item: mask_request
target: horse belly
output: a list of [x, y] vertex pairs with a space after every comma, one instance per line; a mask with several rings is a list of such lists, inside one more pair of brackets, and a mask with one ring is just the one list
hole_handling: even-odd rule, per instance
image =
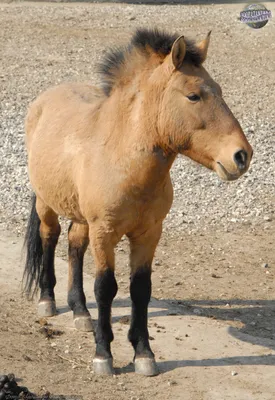
[[[37, 176], [31, 179], [32, 186], [37, 196], [58, 215], [68, 218], [75, 221], [81, 222], [85, 222], [85, 219], [82, 214], [80, 210], [78, 199], [78, 195], [73, 187], [69, 187], [62, 182], [55, 181], [55, 182], [44, 181], [44, 184], [36, 183]], [[41, 182], [41, 180], [38, 181]]]
[[43, 146], [38, 146], [34, 152], [30, 152], [29, 157], [29, 176], [32, 187], [37, 196], [48, 206], [59, 215], [81, 222], [84, 222], [85, 220], [80, 210], [77, 190], [74, 183], [73, 177], [74, 175], [72, 161], [71, 163], [63, 157], [61, 152], [57, 149], [53, 152], [42, 151]]

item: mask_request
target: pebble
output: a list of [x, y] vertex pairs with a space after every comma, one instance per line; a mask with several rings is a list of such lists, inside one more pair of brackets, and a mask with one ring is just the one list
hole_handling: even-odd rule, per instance
[[263, 263], [262, 266], [264, 268], [268, 268], [269, 267], [268, 263]]
[[235, 371], [231, 371], [231, 375], [234, 376], [238, 375], [239, 374]]
[[168, 386], [172, 386], [177, 385], [177, 382], [173, 380], [169, 381], [168, 382]]
[[195, 308], [194, 310], [193, 308], [193, 313], [197, 315], [201, 315], [202, 313], [203, 312], [199, 309]]

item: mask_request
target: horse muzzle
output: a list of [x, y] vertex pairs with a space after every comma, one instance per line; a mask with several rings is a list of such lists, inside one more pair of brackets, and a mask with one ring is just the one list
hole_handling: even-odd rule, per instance
[[218, 176], [223, 180], [228, 181], [232, 181], [236, 180], [244, 174], [248, 170], [253, 153], [253, 149], [249, 152], [243, 149], [239, 149], [233, 154], [232, 158], [229, 163], [224, 161], [217, 160], [215, 170]]

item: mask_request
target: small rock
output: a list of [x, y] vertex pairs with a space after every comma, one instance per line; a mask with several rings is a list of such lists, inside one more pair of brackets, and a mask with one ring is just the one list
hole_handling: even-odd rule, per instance
[[28, 356], [24, 354], [23, 357], [24, 360], [30, 362], [28, 361], [32, 361], [32, 359]]
[[130, 324], [130, 320], [129, 316], [123, 316], [119, 319], [119, 323], [126, 325], [129, 325]]
[[238, 375], [239, 374], [235, 371], [231, 371], [231, 375], [234, 376]]
[[162, 263], [158, 260], [155, 260], [155, 264], [156, 266], [160, 266], [161, 264]]
[[261, 266], [264, 268], [268, 268], [269, 267], [268, 263], [263, 263]]
[[173, 380], [169, 381], [168, 382], [168, 386], [172, 386], [177, 385], [177, 382]]

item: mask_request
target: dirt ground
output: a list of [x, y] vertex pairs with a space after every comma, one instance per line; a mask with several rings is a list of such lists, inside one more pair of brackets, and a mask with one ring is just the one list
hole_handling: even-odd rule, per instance
[[[128, 292], [127, 243], [123, 241], [117, 249], [117, 276], [120, 290], [113, 308], [113, 325], [115, 336], [113, 351], [117, 377], [98, 377], [93, 375], [91, 362], [95, 347], [92, 334], [80, 333], [72, 329], [72, 317], [66, 306], [66, 262], [58, 258], [56, 266], [58, 283], [56, 293], [60, 315], [48, 321], [51, 329], [61, 330], [63, 335], [48, 338], [36, 315], [36, 302], [29, 303], [20, 296], [20, 282], [22, 270], [20, 260], [22, 240], [5, 232], [1, 234], [0, 248], [2, 263], [0, 268], [1, 306], [1, 317], [0, 336], [1, 346], [0, 373], [14, 372], [30, 390], [41, 394], [47, 391], [54, 395], [76, 395], [88, 399], [138, 399], [142, 400], [155, 399], [225, 400], [229, 399], [248, 400], [273, 400], [275, 396], [274, 372], [275, 358], [274, 243], [275, 231], [250, 233], [246, 228], [235, 232], [219, 234], [210, 231], [205, 235], [195, 235], [171, 239], [164, 237], [156, 255], [153, 278], [153, 296], [149, 311], [150, 321], [149, 326], [153, 349], [161, 372], [158, 377], [146, 378], [135, 375], [131, 361], [133, 356], [131, 347], [126, 338], [129, 323], [130, 303]], [[88, 256], [85, 281], [89, 307], [94, 320], [97, 316], [93, 293], [92, 264]]]
[[[274, 368], [275, 364], [275, 254], [274, 250], [275, 226], [273, 218], [260, 224], [248, 222], [219, 227], [218, 217], [215, 226], [204, 226], [191, 232], [184, 228], [175, 232], [168, 226], [157, 249], [153, 270], [153, 292], [149, 315], [151, 342], [161, 373], [158, 377], [146, 378], [134, 375], [132, 362], [133, 352], [126, 339], [129, 322], [130, 303], [129, 298], [128, 244], [124, 239], [116, 249], [117, 273], [119, 293], [114, 303], [113, 322], [115, 337], [113, 348], [116, 377], [98, 377], [93, 374], [91, 362], [95, 347], [92, 334], [80, 333], [72, 328], [71, 314], [66, 307], [66, 239], [62, 236], [56, 265], [58, 284], [56, 289], [59, 315], [47, 321], [53, 335], [46, 335], [45, 321], [38, 321], [36, 314], [36, 302], [31, 303], [22, 298], [20, 291], [22, 268], [21, 254], [22, 237], [5, 230], [0, 230], [0, 344], [0, 374], [12, 372], [33, 392], [42, 394], [48, 391], [53, 395], [81, 396], [85, 400], [167, 400], [275, 400]], [[140, 14], [144, 13], [143, 25], [149, 23], [154, 16], [158, 24], [158, 12], [146, 14], [146, 8], [135, 10], [124, 5], [121, 9], [108, 9], [108, 5], [93, 5], [96, 17], [95, 25], [92, 30], [85, 12], [85, 5], [65, 5], [76, 11], [63, 15], [62, 5], [33, 4], [19, 5], [11, 3], [1, 6], [7, 17], [0, 28], [7, 52], [1, 61], [0, 82], [5, 79], [4, 62], [9, 59], [15, 62], [8, 67], [12, 74], [2, 93], [16, 90], [18, 84], [18, 103], [26, 105], [36, 93], [53, 83], [65, 80], [89, 78], [88, 58], [99, 61], [98, 48], [115, 37], [126, 38], [134, 26], [139, 26]], [[230, 17], [221, 37], [233, 35], [235, 42], [228, 49], [219, 47], [217, 56], [226, 53], [234, 66], [232, 51], [242, 40], [241, 33], [238, 41], [231, 31], [233, 5], [217, 5], [210, 9], [201, 7], [202, 18], [196, 8], [200, 33], [208, 31], [213, 10], [231, 10]], [[251, 95], [256, 91], [248, 85], [245, 90], [252, 92], [247, 104], [235, 85], [230, 97], [236, 100], [237, 115], [243, 118], [250, 108], [268, 106], [263, 112], [270, 116], [274, 104], [263, 95], [256, 99]], [[85, 268], [85, 282], [89, 308], [95, 321], [97, 316], [93, 293], [93, 265], [91, 257], [87, 254]], [[261, 42], [259, 34], [255, 40], [254, 53], [247, 47], [247, 59], [255, 62], [254, 74], [261, 73]], [[170, 27], [173, 22], [179, 31], [181, 20], [177, 12], [173, 11], [161, 23], [161, 27]], [[211, 63], [212, 72], [229, 71], [225, 59], [219, 64]], [[20, 214], [8, 220], [11, 229], [20, 227]], [[274, 37], [265, 33], [265, 46], [274, 49]], [[270, 206], [269, 211], [273, 209], [274, 193], [266, 191], [265, 196]], [[228, 74], [219, 78], [225, 89], [230, 90]], [[186, 14], [188, 32], [195, 32], [192, 18]], [[52, 57], [49, 58], [37, 44], [40, 39]], [[17, 50], [22, 52], [25, 62], [16, 63]], [[36, 43], [35, 54], [29, 52], [28, 42]], [[270, 87], [266, 87], [266, 95], [271, 88], [271, 69], [266, 68], [266, 76], [270, 76]], [[41, 20], [37, 21], [36, 7], [41, 7]], [[214, 48], [220, 46], [220, 39], [215, 36]], [[83, 68], [83, 47], [88, 55]], [[109, 10], [113, 22], [104, 21]], [[78, 16], [82, 18], [82, 28], [77, 23]], [[18, 109], [14, 107], [14, 119], [18, 116]], [[221, 29], [217, 18], [215, 30]], [[243, 78], [248, 74], [244, 65]], [[62, 51], [56, 44], [63, 43]], [[62, 335], [56, 335], [56, 329], [61, 331]], [[47, 74], [42, 74], [43, 68], [47, 69]], [[34, 90], [28, 82], [33, 81]], [[9, 43], [9, 32], [13, 32]], [[239, 84], [245, 85], [244, 78]], [[1, 213], [1, 223], [5, 217]]]

